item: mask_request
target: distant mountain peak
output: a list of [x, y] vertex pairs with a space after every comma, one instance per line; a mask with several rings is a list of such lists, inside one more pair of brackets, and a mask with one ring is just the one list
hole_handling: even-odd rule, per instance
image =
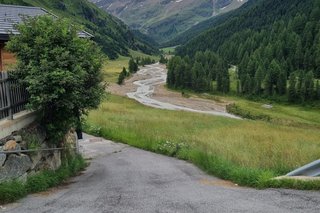
[[173, 38], [178, 34], [183, 32], [198, 23], [211, 17], [237, 8], [248, 0], [167, 0], [90, 0], [99, 7], [116, 16], [122, 20], [132, 28], [137, 29], [147, 34], [155, 39], [156, 41], [161, 42], [167, 41]]

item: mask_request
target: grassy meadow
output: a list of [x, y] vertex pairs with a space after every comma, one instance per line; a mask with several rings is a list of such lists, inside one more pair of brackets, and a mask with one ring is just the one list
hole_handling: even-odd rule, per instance
[[175, 50], [176, 47], [165, 47], [167, 48], [162, 48], [161, 51], [165, 54], [170, 55], [174, 54]]
[[[242, 185], [257, 187], [284, 187], [302, 189], [320, 189], [320, 181], [310, 182], [305, 182], [289, 180], [272, 180], [271, 178], [285, 174], [294, 169], [319, 158], [320, 154], [320, 109], [310, 108], [299, 106], [291, 106], [280, 104], [274, 104], [272, 109], [267, 109], [261, 106], [267, 103], [250, 101], [242, 98], [216, 96], [208, 94], [189, 94], [216, 100], [226, 100], [235, 102], [237, 107], [256, 116], [265, 116], [269, 119], [246, 120], [236, 120], [222, 117], [179, 111], [160, 110], [144, 106], [128, 98], [112, 95], [96, 110], [90, 112], [85, 123], [85, 129], [89, 133], [144, 149], [190, 161], [202, 169], [209, 173]], [[114, 76], [115, 70], [121, 71], [122, 67], [126, 65], [128, 58], [123, 57], [116, 61], [109, 61], [105, 66], [104, 72], [107, 81], [112, 82], [117, 81]]]
[[150, 108], [124, 97], [110, 95], [109, 99], [101, 105], [99, 109], [91, 112], [87, 119], [86, 128], [87, 132], [144, 149], [177, 157], [190, 161], [208, 172], [243, 185], [256, 186], [267, 186], [269, 178], [285, 174], [291, 170], [319, 158], [320, 154], [320, 129], [312, 128], [308, 129], [277, 124], [260, 121], [230, 119], [222, 117], [205, 115], [187, 112], [162, 110]]

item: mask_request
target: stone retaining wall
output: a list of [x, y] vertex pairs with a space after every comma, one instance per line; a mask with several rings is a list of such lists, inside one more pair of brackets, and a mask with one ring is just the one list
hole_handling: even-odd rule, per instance
[[[25, 181], [28, 175], [33, 174], [39, 171], [46, 170], [54, 170], [58, 169], [61, 165], [61, 150], [55, 150], [45, 151], [44, 149], [58, 148], [54, 145], [50, 145], [45, 141], [46, 136], [39, 126], [35, 125], [18, 132], [16, 132], [9, 136], [1, 140], [0, 140], [0, 183], [6, 181], [17, 179], [23, 181]], [[66, 144], [65, 146], [73, 149], [76, 145], [76, 138], [74, 132], [70, 131], [66, 136], [64, 142]], [[43, 150], [44, 151], [39, 151], [23, 153], [19, 152], [25, 150], [30, 150], [35, 150]], [[9, 153], [1, 153], [1, 152], [11, 152]]]

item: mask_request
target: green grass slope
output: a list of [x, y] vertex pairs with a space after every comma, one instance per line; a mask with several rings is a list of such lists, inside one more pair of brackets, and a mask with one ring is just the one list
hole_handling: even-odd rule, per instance
[[145, 43], [141, 40], [137, 39], [129, 29], [123, 22], [102, 10], [93, 4], [85, 0], [0, 0], [0, 3], [5, 4], [10, 4], [30, 6], [36, 6], [44, 8], [60, 17], [65, 17], [83, 26], [86, 30], [94, 35], [94, 40], [101, 45], [102, 49], [111, 59], [115, 58], [119, 55], [129, 55], [129, 49], [138, 50], [151, 54], [157, 51], [156, 49]]

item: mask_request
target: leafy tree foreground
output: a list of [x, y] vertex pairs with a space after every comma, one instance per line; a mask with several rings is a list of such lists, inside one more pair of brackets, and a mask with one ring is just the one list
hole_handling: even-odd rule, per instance
[[104, 87], [101, 74], [102, 58], [101, 52], [95, 43], [87, 39], [80, 39], [76, 33], [80, 30], [66, 19], [58, 19], [48, 16], [41, 16], [41, 17], [26, 19], [23, 24], [17, 25], [20, 34], [11, 38], [7, 45], [7, 49], [16, 54], [18, 61], [17, 69], [13, 72], [13, 77], [18, 79], [27, 89], [30, 96], [28, 104], [29, 108], [38, 112], [40, 122], [45, 128], [47, 133], [48, 139], [54, 143], [59, 143], [67, 131], [72, 127], [79, 127], [81, 115], [85, 114], [89, 109], [96, 108], [99, 104], [104, 93]]

